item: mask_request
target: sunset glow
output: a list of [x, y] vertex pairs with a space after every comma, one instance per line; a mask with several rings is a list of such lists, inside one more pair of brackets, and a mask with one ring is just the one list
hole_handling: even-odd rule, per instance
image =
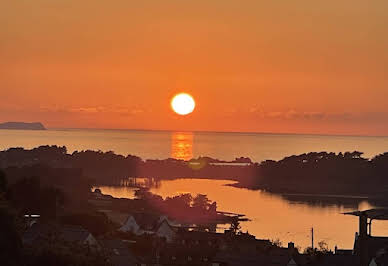
[[[0, 28], [1, 44], [0, 121], [40, 121], [48, 128], [106, 128], [199, 131], [296, 133], [371, 135], [388, 135], [387, 79], [388, 37], [386, 33], [388, 1], [345, 1], [338, 3], [302, 0], [297, 3], [272, 1], [246, 1], [243, 5], [238, 1], [151, 1], [122, 1], [116, 5], [103, 1], [37, 1], [4, 1], [2, 19], [8, 26]], [[189, 91], [200, 105], [193, 114], [185, 118], [190, 123], [183, 123], [171, 114], [170, 99], [179, 88]]]
[[335, 1], [320, 0], [278, 1], [172, 0], [166, 1], [25, 0], [21, 1], [2, 1], [0, 21], [0, 130], [0, 207], [1, 230], [8, 233], [0, 239], [2, 265], [42, 266], [40, 261], [55, 261], [57, 265], [69, 266], [196, 265], [278, 265], [317, 266], [322, 265], [365, 266], [385, 264], [388, 257], [388, 118], [388, 15], [388, 1], [343, 0]]

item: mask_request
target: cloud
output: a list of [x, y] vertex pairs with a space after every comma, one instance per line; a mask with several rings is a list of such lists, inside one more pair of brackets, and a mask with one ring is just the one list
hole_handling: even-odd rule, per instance
[[360, 111], [356, 112], [332, 112], [310, 111], [299, 111], [291, 109], [284, 111], [279, 111], [275, 110], [271, 111], [265, 111], [260, 108], [254, 106], [250, 108], [246, 109], [245, 113], [247, 112], [251, 118], [256, 118], [269, 120], [288, 121], [306, 121], [315, 122], [323, 121], [335, 123], [358, 123], [363, 124], [384, 123], [388, 123], [388, 112], [364, 112]]
[[69, 109], [70, 112], [81, 113], [98, 113], [103, 112], [106, 110], [102, 107], [80, 107], [78, 108], [73, 108]]
[[110, 114], [124, 116], [137, 115], [146, 112], [148, 110], [138, 107], [130, 108], [122, 106], [88, 106], [66, 107], [62, 107], [54, 105], [50, 106], [39, 106], [39, 112], [46, 113], [58, 113], [81, 114], [89, 115], [98, 114]]
[[299, 112], [295, 110], [291, 109], [286, 111], [264, 111], [258, 108], [254, 107], [253, 107], [249, 109], [249, 113], [253, 114], [262, 118], [271, 119], [295, 120], [320, 120], [325, 118], [329, 115], [328, 114], [323, 112]]

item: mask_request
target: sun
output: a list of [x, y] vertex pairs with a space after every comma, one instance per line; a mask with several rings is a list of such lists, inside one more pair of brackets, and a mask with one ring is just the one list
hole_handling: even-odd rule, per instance
[[171, 101], [171, 106], [174, 112], [180, 115], [185, 115], [189, 114], [193, 112], [195, 108], [195, 102], [193, 98], [190, 94], [184, 93], [179, 93], [174, 96]]

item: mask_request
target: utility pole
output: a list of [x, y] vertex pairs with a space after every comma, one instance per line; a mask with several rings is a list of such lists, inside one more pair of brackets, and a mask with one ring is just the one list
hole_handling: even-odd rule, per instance
[[314, 229], [312, 226], [311, 231], [311, 245], [313, 251], [314, 249]]

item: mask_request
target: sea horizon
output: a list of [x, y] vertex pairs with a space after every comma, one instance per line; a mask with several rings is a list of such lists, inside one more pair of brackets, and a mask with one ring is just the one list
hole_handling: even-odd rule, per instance
[[146, 159], [166, 159], [171, 158], [187, 160], [205, 156], [227, 161], [242, 157], [248, 157], [254, 162], [261, 162], [267, 160], [279, 160], [289, 156], [312, 152], [323, 152], [321, 151], [340, 153], [358, 151], [363, 152], [365, 158], [372, 158], [377, 155], [388, 151], [388, 137], [380, 136], [319, 135], [315, 134], [258, 133], [238, 132], [178, 131], [158, 130], [122, 129], [65, 128], [50, 128], [44, 131], [18, 130], [0, 130], [0, 149], [4, 150], [9, 148], [18, 147], [29, 149], [44, 145], [66, 146], [69, 152], [84, 150], [92, 150], [111, 151], [123, 155], [134, 155]]
[[222, 131], [200, 130], [177, 130], [159, 129], [125, 128], [101, 128], [87, 127], [83, 128], [73, 127], [47, 127], [46, 130], [91, 130], [114, 131], [133, 131], [144, 132], [148, 131], [151, 132], [186, 133], [210, 133], [219, 134], [217, 133], [226, 134], [230, 134], [253, 135], [289, 135], [312, 136], [317, 136], [350, 137], [388, 137], [388, 135], [361, 134], [329, 133], [318, 133], [310, 132], [312, 133], [305, 132], [301, 133], [295, 132], [277, 132], [243, 131]]

